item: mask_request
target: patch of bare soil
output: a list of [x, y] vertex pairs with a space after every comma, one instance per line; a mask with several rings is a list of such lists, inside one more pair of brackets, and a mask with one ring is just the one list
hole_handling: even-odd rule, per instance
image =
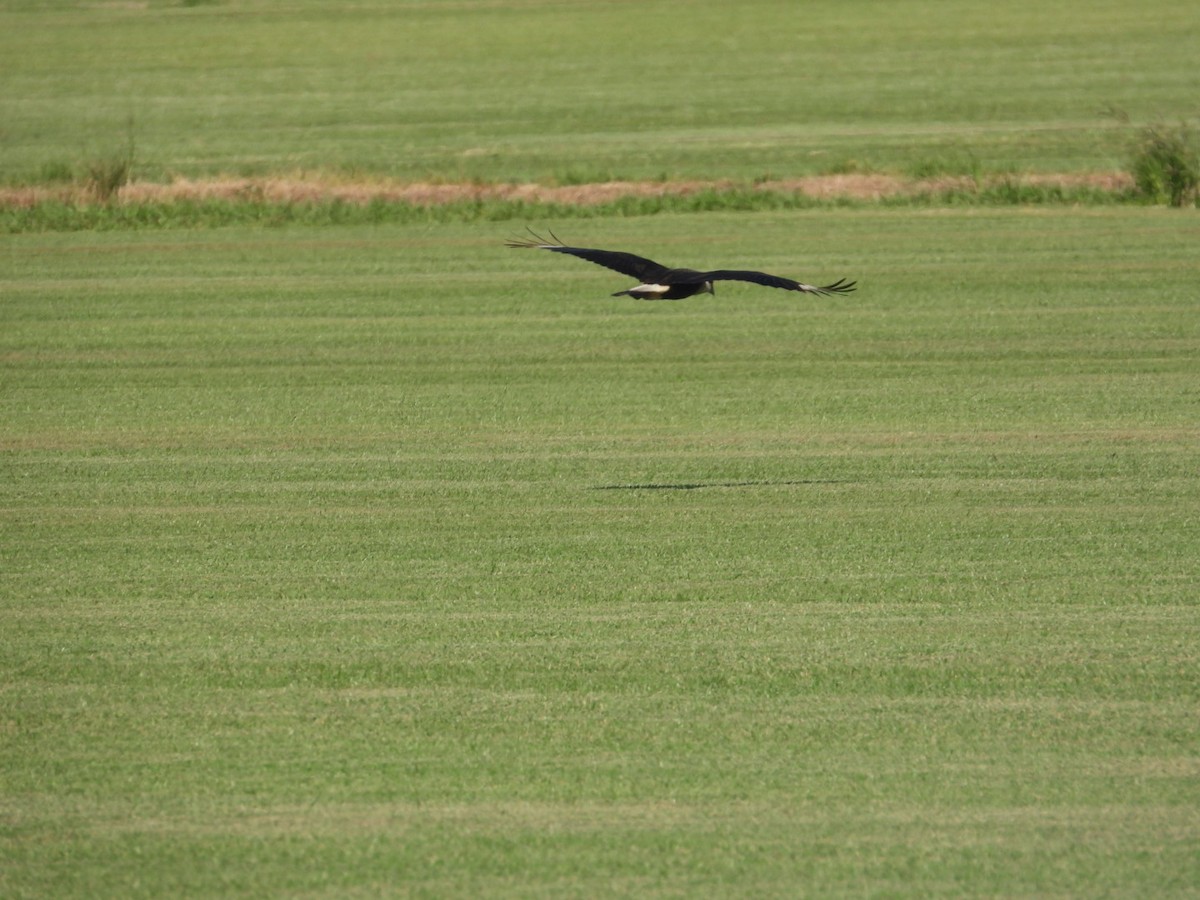
[[[729, 191], [748, 187], [732, 181], [623, 181], [561, 186], [526, 183], [437, 183], [380, 181], [348, 182], [312, 177], [270, 177], [256, 178], [216, 177], [205, 179], [177, 179], [169, 183], [133, 182], [120, 187], [114, 201], [131, 205], [180, 201], [219, 200], [286, 204], [340, 201], [359, 205], [377, 201], [429, 205], [486, 200], [516, 200], [577, 205], [596, 205], [627, 197], [684, 196], [707, 191]], [[911, 179], [881, 174], [825, 175], [757, 182], [749, 190], [803, 195], [819, 199], [877, 200], [890, 197], [932, 195], [955, 189], [970, 190], [992, 183], [1014, 182], [1026, 186], [1074, 188], [1088, 187], [1111, 192], [1123, 191], [1132, 186], [1132, 178], [1124, 172], [1004, 176], [982, 184], [970, 177], [947, 177], [932, 179]], [[89, 189], [80, 185], [0, 188], [0, 206], [27, 207], [50, 201], [83, 204], [96, 201]]]

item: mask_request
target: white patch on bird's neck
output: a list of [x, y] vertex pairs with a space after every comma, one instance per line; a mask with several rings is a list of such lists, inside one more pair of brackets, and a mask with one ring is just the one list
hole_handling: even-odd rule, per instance
[[632, 293], [664, 293], [669, 290], [669, 286], [656, 284], [641, 284], [628, 290]]

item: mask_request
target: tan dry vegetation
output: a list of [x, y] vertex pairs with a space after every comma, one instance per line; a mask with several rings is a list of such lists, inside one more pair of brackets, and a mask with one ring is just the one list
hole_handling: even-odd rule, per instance
[[[878, 200], [892, 197], [933, 195], [952, 190], [969, 190], [1010, 181], [1026, 186], [1074, 188], [1087, 187], [1116, 193], [1132, 187], [1132, 176], [1121, 172], [1074, 174], [1001, 176], [981, 182], [969, 176], [950, 176], [927, 179], [913, 179], [884, 174], [836, 174], [764, 181], [750, 186], [731, 181], [616, 181], [565, 186], [523, 183], [349, 181], [317, 176], [179, 178], [169, 183], [131, 182], [119, 188], [114, 201], [128, 205], [213, 200], [286, 204], [340, 202], [363, 204], [378, 201], [428, 206], [466, 201], [504, 200], [573, 205], [596, 205], [628, 197], [686, 196], [707, 191], [722, 192], [743, 189], [809, 196], [818, 199]], [[84, 204], [97, 202], [93, 192], [83, 185], [9, 187], [0, 189], [0, 206], [29, 207], [46, 202]]]

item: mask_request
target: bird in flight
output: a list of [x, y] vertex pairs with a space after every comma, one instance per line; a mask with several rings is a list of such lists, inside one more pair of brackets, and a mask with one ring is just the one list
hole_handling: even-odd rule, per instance
[[677, 300], [703, 293], [715, 294], [714, 281], [743, 281], [781, 289], [819, 295], [845, 294], [855, 290], [856, 283], [843, 278], [824, 286], [806, 284], [787, 278], [749, 270], [726, 270], [700, 271], [682, 268], [673, 269], [648, 259], [625, 252], [565, 246], [551, 231], [549, 241], [530, 230], [531, 238], [514, 238], [505, 243], [507, 247], [542, 249], [575, 256], [639, 280], [638, 285], [611, 295], [648, 300]]

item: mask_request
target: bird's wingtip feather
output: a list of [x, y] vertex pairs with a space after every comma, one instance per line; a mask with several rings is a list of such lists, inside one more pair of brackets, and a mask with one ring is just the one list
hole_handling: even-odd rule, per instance
[[856, 289], [857, 281], [848, 281], [844, 277], [833, 283], [825, 286], [819, 289], [824, 293], [831, 294], [844, 294], [854, 292]]
[[528, 227], [526, 229], [531, 237], [516, 236], [507, 240], [505, 246], [512, 248], [534, 248], [549, 249], [564, 246], [553, 232], [548, 230], [549, 240]]

